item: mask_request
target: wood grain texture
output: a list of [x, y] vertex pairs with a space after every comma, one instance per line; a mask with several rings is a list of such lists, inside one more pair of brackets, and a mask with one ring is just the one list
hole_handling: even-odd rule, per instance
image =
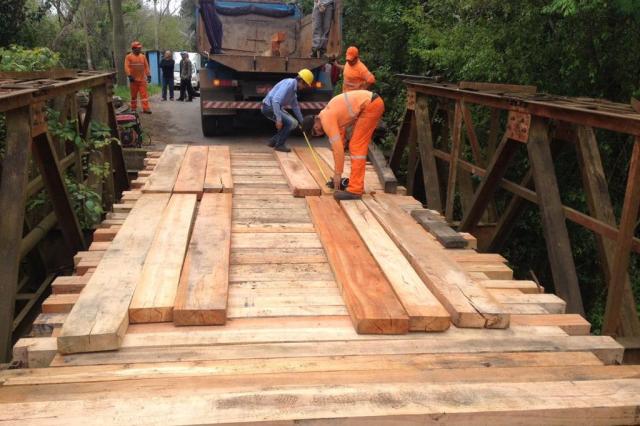
[[364, 202], [407, 258], [421, 278], [450, 314], [453, 323], [459, 327], [472, 327], [505, 328], [509, 323], [509, 315], [504, 313], [502, 308], [484, 288], [474, 283], [464, 270], [446, 254], [446, 250], [426, 235], [426, 231], [398, 206], [389, 199], [394, 196], [379, 194], [375, 199], [366, 197]]
[[292, 192], [295, 197], [300, 197], [321, 195], [321, 189], [295, 152], [280, 152], [276, 151], [275, 156], [286, 179]]
[[295, 153], [296, 153], [316, 182], [321, 190], [323, 194], [330, 194], [334, 191], [326, 185], [327, 181], [332, 177], [333, 172], [323, 159], [317, 156], [317, 163], [312, 153], [308, 148], [298, 147], [293, 147]]
[[142, 193], [170, 193], [173, 189], [185, 155], [187, 151], [187, 145], [168, 145], [162, 154], [153, 172], [144, 185], [142, 189]]
[[164, 211], [171, 194], [147, 194], [140, 198], [122, 226], [122, 228], [107, 250], [103, 258], [70, 313], [57, 340], [60, 353], [71, 353], [110, 350], [117, 349], [128, 326], [128, 308], [136, 286], [141, 275], [144, 261], [150, 248], [162, 216], [159, 212]]
[[186, 152], [173, 189], [173, 193], [184, 194], [196, 194], [199, 200], [204, 192], [204, 181], [208, 158], [208, 146], [189, 146]]
[[344, 201], [340, 203], [353, 225], [368, 248], [371, 254], [387, 278], [400, 302], [409, 316], [411, 331], [444, 331], [450, 327], [450, 315], [437, 299], [428, 289], [404, 256], [384, 230], [363, 202], [355, 201]]
[[308, 197], [307, 200], [315, 227], [321, 240], [355, 328], [358, 333], [387, 334], [399, 334], [409, 332], [409, 319], [404, 309], [398, 300], [391, 286], [374, 260], [355, 230], [338, 205], [333, 199], [322, 197]]
[[204, 192], [221, 192], [230, 193], [234, 192], [234, 181], [231, 172], [231, 162], [229, 148], [225, 146], [210, 146], [209, 149], [204, 185]]
[[191, 233], [197, 203], [195, 194], [173, 194], [165, 210], [157, 232], [144, 264], [140, 280], [135, 290], [129, 309], [129, 317], [130, 323], [141, 323], [173, 321], [173, 309], [178, 285], [187, 247]]
[[226, 192], [220, 194], [205, 194], [200, 204], [194, 227], [193, 236], [189, 245], [181, 276], [174, 308], [174, 322], [178, 325], [214, 325], [226, 323], [227, 299], [229, 278], [232, 196]]

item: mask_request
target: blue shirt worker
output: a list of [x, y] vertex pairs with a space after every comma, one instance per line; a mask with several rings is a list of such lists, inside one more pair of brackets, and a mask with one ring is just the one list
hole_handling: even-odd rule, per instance
[[[262, 114], [270, 120], [275, 122], [277, 133], [269, 140], [268, 145], [278, 151], [287, 152], [291, 151], [286, 142], [292, 130], [296, 128], [303, 121], [303, 117], [300, 108], [297, 97], [297, 92], [304, 89], [312, 86], [314, 79], [313, 73], [307, 69], [301, 69], [296, 78], [287, 78], [277, 83], [269, 92], [264, 99], [261, 108]], [[286, 111], [287, 108], [292, 110], [296, 118]]]

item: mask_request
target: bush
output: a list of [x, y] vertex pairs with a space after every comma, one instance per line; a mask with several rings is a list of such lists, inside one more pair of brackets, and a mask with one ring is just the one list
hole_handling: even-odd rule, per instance
[[6, 72], [19, 71], [17, 72], [40, 71], [44, 71], [61, 66], [59, 54], [51, 51], [50, 49], [42, 47], [32, 49], [28, 49], [17, 45], [12, 45], [7, 48], [0, 48], [0, 71]]

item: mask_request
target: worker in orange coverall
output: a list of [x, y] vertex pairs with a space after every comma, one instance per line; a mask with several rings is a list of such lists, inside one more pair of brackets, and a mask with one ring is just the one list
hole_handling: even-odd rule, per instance
[[359, 52], [358, 48], [354, 46], [350, 46], [346, 52], [346, 62], [344, 66], [336, 62], [333, 64], [343, 71], [343, 92], [347, 92], [355, 90], [368, 90], [376, 81], [375, 76], [371, 73], [363, 62], [359, 58]]
[[305, 133], [317, 136], [327, 135], [332, 148], [335, 166], [333, 180], [334, 188], [340, 188], [344, 166], [344, 144], [342, 132], [345, 128], [354, 125], [354, 130], [350, 142], [349, 148], [351, 157], [351, 174], [346, 192], [338, 189], [334, 193], [334, 199], [342, 200], [360, 199], [364, 191], [364, 178], [368, 147], [378, 123], [384, 112], [384, 103], [381, 97], [375, 93], [365, 90], [356, 90], [344, 93], [333, 98], [317, 116], [308, 116], [304, 118], [302, 128]]
[[125, 59], [124, 67], [130, 83], [131, 102], [130, 106], [133, 111], [137, 111], [137, 98], [139, 93], [142, 103], [143, 113], [147, 114], [151, 114], [148, 96], [147, 85], [151, 80], [150, 68], [145, 55], [141, 53], [142, 45], [139, 41], [135, 41], [131, 44], [132, 52], [127, 55]]

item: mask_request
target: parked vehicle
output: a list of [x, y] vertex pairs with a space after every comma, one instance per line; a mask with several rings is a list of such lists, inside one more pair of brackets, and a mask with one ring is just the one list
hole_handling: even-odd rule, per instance
[[[193, 70], [191, 80], [192, 87], [197, 91], [200, 87], [199, 76], [199, 71], [201, 68], [201, 55], [197, 53], [192, 52], [188, 52], [189, 58], [193, 64]], [[174, 74], [174, 86], [179, 89], [181, 84], [180, 73], [180, 62], [182, 59], [180, 52], [173, 52], [173, 60], [175, 61]]]
[[298, 95], [303, 113], [317, 112], [323, 108], [333, 95], [333, 85], [331, 79], [331, 58], [339, 55], [341, 51], [341, 28], [342, 0], [335, 0], [335, 16], [327, 48], [327, 58], [311, 58], [312, 27], [311, 16], [303, 16], [298, 5], [270, 0], [254, 0], [246, 1], [228, 0], [216, 2], [216, 10], [223, 26], [222, 54], [210, 54], [211, 44], [207, 37], [207, 25], [214, 25], [203, 20], [197, 5], [197, 48], [205, 59], [203, 68], [199, 72], [202, 127], [204, 136], [213, 136], [229, 132], [239, 114], [259, 114], [262, 99], [275, 84], [283, 78], [295, 76], [300, 69], [307, 68], [313, 71], [315, 78], [314, 87]]

